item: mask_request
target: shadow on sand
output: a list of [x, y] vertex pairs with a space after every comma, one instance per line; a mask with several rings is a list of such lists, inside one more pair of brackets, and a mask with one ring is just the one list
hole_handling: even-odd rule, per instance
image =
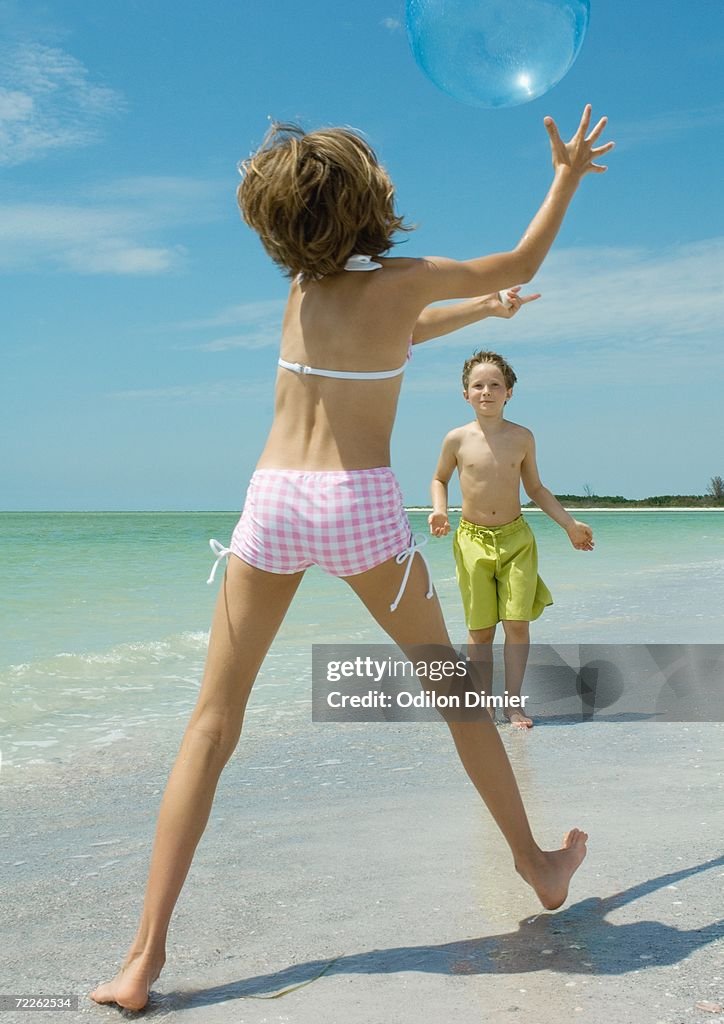
[[543, 913], [520, 922], [516, 931], [436, 945], [391, 947], [342, 955], [333, 960], [316, 960], [283, 968], [279, 971], [200, 990], [153, 996], [145, 1016], [246, 998], [276, 999], [288, 989], [307, 984], [319, 978], [343, 974], [388, 974], [413, 971], [450, 976], [527, 973], [545, 970], [574, 974], [621, 975], [650, 966], [672, 965], [708, 944], [724, 937], [724, 919], [686, 931], [653, 920], [614, 925], [604, 918], [610, 912], [666, 886], [724, 864], [724, 855], [698, 865], [668, 873], [605, 898], [587, 898], [558, 913]]

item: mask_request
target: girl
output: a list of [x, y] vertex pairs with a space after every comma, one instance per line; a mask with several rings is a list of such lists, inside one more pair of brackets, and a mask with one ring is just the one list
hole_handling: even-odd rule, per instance
[[[518, 245], [511, 251], [461, 262], [444, 258], [386, 258], [397, 230], [407, 230], [395, 212], [393, 185], [367, 144], [350, 130], [334, 129], [306, 133], [293, 126], [273, 126], [258, 152], [245, 162], [238, 198], [245, 221], [257, 231], [266, 251], [292, 280], [283, 322], [273, 425], [249, 487], [243, 513], [228, 549], [216, 545], [217, 559], [229, 557], [211, 628], [209, 648], [201, 690], [162, 800], [141, 921], [120, 973], [90, 994], [95, 1001], [140, 1010], [165, 962], [165, 943], [170, 918], [207, 821], [220, 773], [238, 743], [247, 700], [261, 664], [307, 568], [315, 563], [346, 580], [390, 637], [406, 654], [424, 644], [455, 658], [437, 599], [411, 534], [390, 462], [389, 441], [410, 346], [489, 315], [512, 316], [527, 299], [511, 288], [505, 304], [493, 293], [534, 276], [551, 246], [583, 176], [606, 170], [594, 161], [614, 144], [595, 145], [606, 125], [603, 117], [589, 133], [591, 107], [586, 106], [574, 137], [564, 144], [552, 119], [545, 118], [555, 173], [548, 195]], [[576, 828], [567, 833], [559, 850], [544, 853], [534, 840], [508, 759], [494, 724], [486, 713], [476, 721], [447, 722], [461, 761], [511, 848], [515, 867], [549, 910], [563, 904], [571, 877], [585, 856], [587, 835]], [[474, 297], [486, 296], [450, 309], [425, 309], [438, 300]]]

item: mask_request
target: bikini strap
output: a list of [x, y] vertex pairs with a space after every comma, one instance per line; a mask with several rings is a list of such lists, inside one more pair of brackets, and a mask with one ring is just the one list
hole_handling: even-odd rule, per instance
[[370, 256], [358, 254], [354, 254], [345, 262], [344, 271], [359, 271], [366, 272], [378, 269], [382, 269], [382, 264], [374, 261]]
[[311, 375], [348, 380], [376, 380], [389, 379], [401, 375], [406, 370], [406, 363], [396, 369], [383, 371], [336, 371], [317, 368], [303, 364], [290, 362], [279, 357], [277, 365], [300, 375]]

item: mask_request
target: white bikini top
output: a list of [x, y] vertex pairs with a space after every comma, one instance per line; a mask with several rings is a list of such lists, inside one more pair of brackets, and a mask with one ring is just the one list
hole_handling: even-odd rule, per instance
[[[353, 380], [374, 380], [389, 379], [401, 375], [405, 371], [407, 362], [410, 358], [412, 343], [410, 342], [407, 359], [405, 363], [397, 369], [381, 371], [340, 371], [317, 368], [303, 364], [290, 362], [279, 357], [278, 362], [279, 366], [292, 372], [302, 375], [306, 374], [338, 379]], [[367, 272], [382, 268], [382, 264], [373, 261], [371, 257], [365, 255], [355, 254], [348, 259], [344, 267], [345, 271], [356, 271]]]

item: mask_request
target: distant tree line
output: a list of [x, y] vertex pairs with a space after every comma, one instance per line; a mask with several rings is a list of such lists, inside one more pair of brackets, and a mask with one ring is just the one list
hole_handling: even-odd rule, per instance
[[[718, 475], [711, 478], [707, 491], [702, 495], [661, 495], [651, 496], [644, 499], [629, 499], [620, 495], [596, 495], [590, 484], [584, 484], [584, 494], [556, 494], [557, 499], [565, 506], [628, 507], [724, 507], [724, 478]], [[526, 507], [534, 507], [535, 502], [528, 502]]]

